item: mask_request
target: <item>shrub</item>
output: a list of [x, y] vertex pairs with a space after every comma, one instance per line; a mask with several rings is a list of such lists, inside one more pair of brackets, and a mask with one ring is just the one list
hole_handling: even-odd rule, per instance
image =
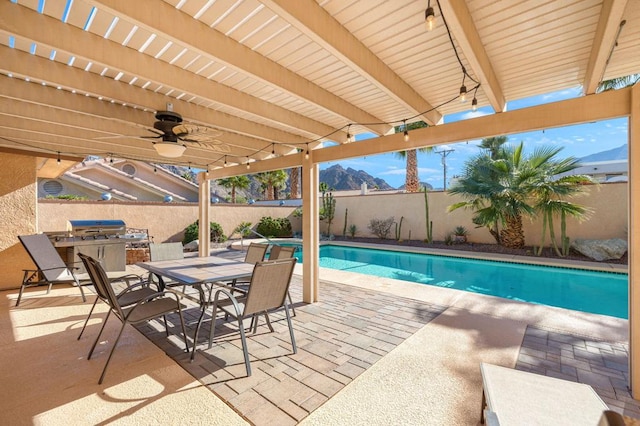
[[262, 217], [257, 225], [256, 230], [258, 233], [266, 237], [290, 237], [292, 234], [292, 229], [291, 224], [288, 218], [282, 218]]
[[357, 227], [355, 224], [351, 224], [348, 228], [348, 232], [350, 237], [353, 239], [355, 236], [357, 232]]
[[60, 195], [55, 195], [57, 196], [50, 195], [48, 195], [44, 198], [49, 199], [72, 200], [88, 200], [88, 196], [83, 196], [71, 194], [64, 194]]
[[243, 237], [247, 237], [251, 235], [251, 222], [242, 222], [237, 226], [236, 226], [232, 232], [229, 237], [233, 236], [235, 233], [239, 234]]
[[394, 223], [394, 216], [386, 219], [371, 219], [368, 228], [374, 235], [381, 239], [387, 239], [390, 232], [391, 227]]
[[[185, 230], [183, 244], [186, 244], [199, 238], [199, 225], [198, 220], [188, 226]], [[227, 240], [226, 236], [225, 236], [221, 225], [215, 222], [211, 222], [210, 225], [211, 234], [210, 237], [211, 242], [223, 242]]]

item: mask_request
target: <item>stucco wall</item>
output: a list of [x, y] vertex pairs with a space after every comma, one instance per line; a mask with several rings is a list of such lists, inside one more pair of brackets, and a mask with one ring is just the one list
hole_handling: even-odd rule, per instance
[[[398, 224], [402, 216], [401, 239], [409, 239], [409, 232], [412, 239], [424, 240], [426, 236], [425, 201], [423, 193], [404, 194], [404, 193], [393, 194], [340, 197], [336, 197], [336, 213], [331, 228], [332, 234], [342, 235], [344, 227], [345, 210], [348, 209], [347, 226], [355, 224], [357, 228], [357, 236], [374, 236], [367, 227], [372, 218], [383, 219], [394, 217]], [[617, 238], [627, 238], [627, 183], [613, 183], [587, 187], [588, 194], [572, 199], [573, 202], [586, 206], [592, 210], [591, 217], [581, 223], [572, 218], [567, 218], [567, 235], [572, 239], [581, 238], [594, 239]], [[460, 209], [448, 213], [447, 208], [462, 199], [443, 192], [428, 192], [430, 220], [433, 224], [433, 239], [442, 240], [457, 226], [464, 226], [469, 232], [468, 241], [480, 243], [493, 243], [496, 242], [485, 228], [475, 228], [471, 220], [474, 212]], [[527, 245], [539, 244], [541, 233], [541, 222], [525, 218], [523, 223]], [[395, 238], [395, 227], [392, 227], [389, 238]], [[555, 227], [557, 237], [560, 231], [559, 219]], [[326, 232], [326, 223], [321, 223], [321, 231]], [[550, 243], [547, 236], [546, 244]]]
[[23, 269], [33, 268], [33, 264], [17, 238], [18, 235], [31, 234], [38, 232], [36, 225], [37, 204], [36, 167], [36, 158], [12, 154], [0, 153], [0, 289], [13, 288], [19, 287], [22, 281]]
[[[53, 200], [39, 200], [39, 228], [41, 232], [66, 230], [68, 220], [95, 219], [119, 219], [124, 221], [128, 227], [148, 229], [155, 242], [182, 241], [185, 228], [198, 219], [197, 203], [131, 203], [114, 201], [90, 202], [64, 202]], [[289, 217], [295, 208], [275, 206], [271, 207], [240, 205], [218, 205], [211, 205], [211, 220], [220, 224], [227, 236], [242, 222], [249, 222], [256, 225], [262, 216], [283, 217]]]

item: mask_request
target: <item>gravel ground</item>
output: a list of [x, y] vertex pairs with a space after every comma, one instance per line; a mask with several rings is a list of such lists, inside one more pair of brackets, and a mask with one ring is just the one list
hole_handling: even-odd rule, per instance
[[[441, 241], [436, 241], [429, 243], [419, 240], [404, 241], [400, 244], [395, 240], [390, 239], [364, 238], [347, 238], [335, 236], [335, 241], [344, 241], [394, 245], [433, 248], [448, 250], [459, 250], [477, 252], [508, 254], [535, 257], [533, 247], [526, 247], [522, 249], [511, 249], [495, 244], [463, 243], [451, 244], [447, 244]], [[567, 257], [559, 257], [553, 249], [545, 248], [540, 257], [559, 259], [565, 259], [594, 262], [594, 260], [587, 257], [573, 250], [572, 249]], [[618, 259], [604, 261], [601, 263], [620, 264], [628, 265], [628, 252], [623, 257]]]

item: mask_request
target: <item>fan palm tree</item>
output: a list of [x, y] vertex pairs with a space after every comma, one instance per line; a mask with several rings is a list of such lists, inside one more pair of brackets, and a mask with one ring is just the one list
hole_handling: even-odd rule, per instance
[[[528, 157], [523, 154], [523, 142], [517, 147], [502, 147], [493, 159], [488, 152], [481, 154], [467, 162], [465, 166], [465, 173], [448, 192], [463, 196], [466, 200], [449, 206], [449, 212], [458, 208], [470, 208], [475, 210], [473, 220], [476, 225], [487, 227], [498, 243], [508, 248], [523, 248], [525, 241], [522, 220], [523, 216], [532, 216], [537, 211], [545, 210], [549, 220], [549, 211], [557, 212], [558, 204], [549, 202], [560, 200], [559, 196], [568, 196], [580, 191], [577, 187], [584, 181], [582, 177], [573, 177], [561, 178], [561, 183], [555, 184], [556, 175], [573, 169], [578, 165], [577, 161], [571, 158], [558, 161], [554, 158], [562, 148], [540, 148]], [[577, 206], [570, 204], [563, 204], [565, 213], [580, 215], [581, 209]]]
[[603, 81], [599, 84], [595, 92], [598, 93], [605, 91], [623, 88], [632, 86], [640, 81], [640, 74], [630, 74], [632, 75], [625, 76]]
[[277, 189], [285, 188], [287, 177], [287, 173], [283, 170], [275, 170], [273, 171], [259, 173], [255, 175], [256, 179], [261, 183], [264, 189], [265, 195], [266, 200], [272, 200], [276, 199]]
[[219, 179], [218, 178], [217, 183], [227, 189], [231, 189], [231, 203], [236, 203], [236, 189], [247, 189], [250, 185], [250, 179], [245, 175]]
[[496, 137], [484, 138], [479, 145], [480, 148], [488, 150], [492, 159], [497, 159], [498, 156], [503, 145], [507, 142], [508, 138], [505, 136], [498, 136]]
[[[549, 163], [544, 172], [540, 173], [539, 179], [534, 185], [533, 195], [535, 200], [535, 209], [541, 213], [543, 218], [541, 242], [535, 254], [541, 255], [544, 246], [547, 228], [549, 231], [550, 242], [558, 256], [567, 256], [569, 248], [569, 240], [566, 234], [566, 217], [571, 216], [581, 220], [591, 211], [580, 205], [568, 201], [565, 199], [583, 192], [584, 185], [596, 183], [589, 175], [563, 175], [580, 166], [579, 160], [573, 157], [569, 157], [559, 161]], [[553, 218], [559, 215], [561, 220], [561, 234], [560, 239], [561, 243], [559, 248], [556, 239]], [[559, 148], [548, 152], [552, 156], [558, 153], [563, 148]]]

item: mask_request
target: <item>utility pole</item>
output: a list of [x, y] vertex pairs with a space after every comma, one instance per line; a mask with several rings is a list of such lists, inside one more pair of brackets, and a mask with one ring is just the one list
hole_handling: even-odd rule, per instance
[[447, 188], [446, 177], [447, 179], [447, 171], [446, 158], [450, 153], [455, 151], [452, 149], [447, 149], [449, 150], [433, 151], [436, 153], [441, 155], [441, 162], [443, 166], [443, 186], [445, 192]]

